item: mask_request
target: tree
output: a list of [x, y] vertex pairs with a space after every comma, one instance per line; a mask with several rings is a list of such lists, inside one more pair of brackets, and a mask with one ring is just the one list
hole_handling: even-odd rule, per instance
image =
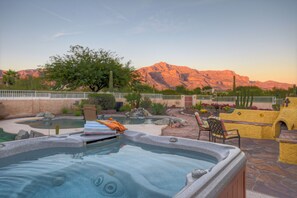
[[79, 87], [89, 87], [93, 92], [97, 92], [103, 88], [108, 88], [109, 84], [110, 72], [112, 72], [113, 80], [113, 87], [118, 88], [124, 87], [132, 80], [134, 68], [130, 66], [130, 61], [126, 63], [122, 63], [123, 58], [112, 52], [101, 49], [97, 51], [77, 45], [75, 46], [70, 46], [70, 49], [68, 53], [61, 56], [58, 55], [50, 57], [50, 62], [44, 66], [46, 77], [50, 80], [54, 82], [54, 89], [75, 89]]
[[202, 90], [211, 90], [213, 88], [209, 85], [202, 87]]
[[192, 94], [191, 91], [187, 90], [185, 86], [181, 85], [180, 86], [176, 86], [175, 90], [177, 93], [186, 95], [189, 94], [189, 95]]
[[202, 88], [198, 87], [194, 89], [193, 92], [195, 94], [201, 94], [201, 89]]
[[9, 69], [3, 76], [3, 83], [7, 85], [8, 86], [10, 85], [14, 85], [16, 81], [19, 77], [18, 73], [16, 71], [12, 70]]

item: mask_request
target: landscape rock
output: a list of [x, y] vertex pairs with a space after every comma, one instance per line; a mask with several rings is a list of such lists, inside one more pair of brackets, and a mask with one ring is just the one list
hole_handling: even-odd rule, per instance
[[154, 124], [157, 125], [169, 125], [170, 120], [168, 119], [170, 118], [165, 118], [163, 119], [162, 119], [154, 121]]
[[173, 128], [179, 128], [184, 126], [188, 123], [186, 121], [180, 118], [163, 118], [165, 119], [158, 120], [154, 122], [154, 124], [159, 125], [168, 125], [172, 127]]
[[29, 131], [21, 130], [20, 130], [17, 135], [16, 134], [15, 140], [28, 139], [30, 136], [28, 132]]
[[45, 112], [43, 117], [48, 118], [54, 118], [56, 116], [50, 112]]
[[37, 113], [36, 116], [37, 117], [43, 117], [44, 116], [44, 112], [39, 112], [41, 113]]
[[45, 135], [39, 132], [32, 130], [30, 132], [29, 138], [40, 137], [45, 136]]
[[42, 117], [47, 118], [51, 118], [51, 119], [55, 117], [55, 115], [50, 112], [46, 112], [48, 111], [44, 112], [41, 112], [37, 114], [36, 113], [36, 117]]
[[134, 108], [136, 109], [132, 109], [129, 113], [128, 111], [125, 115], [128, 117], [145, 117], [152, 116], [146, 109], [142, 108]]

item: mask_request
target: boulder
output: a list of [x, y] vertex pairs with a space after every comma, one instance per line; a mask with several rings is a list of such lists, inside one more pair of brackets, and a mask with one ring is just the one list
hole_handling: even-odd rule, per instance
[[148, 112], [148, 111], [143, 108], [134, 108], [136, 109], [132, 109], [129, 113], [128, 111], [125, 115], [128, 117], [147, 117], [152, 115]]
[[33, 130], [31, 130], [30, 133], [29, 138], [39, 137], [46, 136], [44, 134]]
[[53, 118], [56, 116], [50, 112], [41, 112], [37, 114], [36, 113], [36, 117], [52, 118]]
[[20, 130], [17, 135], [16, 134], [15, 140], [28, 139], [30, 136], [28, 132], [29, 131], [21, 130]]
[[165, 119], [158, 120], [154, 122], [154, 124], [159, 125], [168, 125], [174, 128], [178, 128], [186, 125], [187, 123], [186, 121], [180, 118], [163, 118]]
[[154, 124], [157, 125], [169, 125], [170, 121], [170, 119], [169, 118], [165, 118], [163, 119], [162, 119], [154, 121]]
[[39, 112], [41, 113], [37, 113], [36, 116], [37, 117], [44, 117], [44, 112]]
[[48, 118], [54, 118], [55, 116], [55, 115], [49, 112], [45, 112], [43, 117]]

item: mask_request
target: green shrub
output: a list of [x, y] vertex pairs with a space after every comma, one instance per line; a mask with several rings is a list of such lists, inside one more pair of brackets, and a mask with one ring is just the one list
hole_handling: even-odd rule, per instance
[[202, 103], [201, 100], [198, 104], [197, 102], [195, 106], [192, 107], [195, 109], [199, 110], [200, 111], [201, 110], [203, 106], [202, 107]]
[[90, 104], [99, 105], [101, 106], [103, 110], [107, 110], [114, 109], [115, 105], [115, 97], [111, 94], [89, 94], [89, 100]]
[[67, 107], [63, 107], [61, 111], [63, 115], [64, 114], [68, 114], [69, 113], [69, 109]]
[[125, 97], [127, 101], [131, 106], [133, 108], [138, 108], [140, 104], [141, 100], [141, 96], [140, 93], [132, 92], [134, 93], [130, 93], [127, 95]]
[[140, 107], [141, 107], [145, 109], [150, 109], [152, 105], [152, 102], [149, 97], [144, 97], [144, 98], [140, 103]]
[[76, 110], [75, 112], [74, 110], [74, 115], [77, 116], [82, 116], [82, 111], [80, 110]]
[[131, 106], [127, 104], [122, 106], [121, 106], [119, 110], [120, 112], [124, 112], [131, 111]]
[[152, 105], [152, 109], [151, 107], [152, 114], [157, 115], [164, 115], [166, 111], [166, 105], [164, 105], [159, 103], [155, 103], [153, 104]]

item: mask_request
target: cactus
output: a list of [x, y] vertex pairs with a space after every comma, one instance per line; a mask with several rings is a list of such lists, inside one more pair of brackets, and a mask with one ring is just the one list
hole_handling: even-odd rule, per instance
[[59, 135], [59, 132], [60, 126], [58, 125], [55, 126], [55, 131], [56, 135]]
[[237, 77], [233, 76], [233, 92], [235, 95], [236, 91], [236, 78]]
[[247, 91], [245, 90], [240, 91], [240, 94], [241, 95], [237, 94], [236, 103], [236, 108], [241, 109], [247, 109], [251, 107], [253, 103], [253, 96], [254, 95], [250, 94], [250, 90], [248, 89]]

